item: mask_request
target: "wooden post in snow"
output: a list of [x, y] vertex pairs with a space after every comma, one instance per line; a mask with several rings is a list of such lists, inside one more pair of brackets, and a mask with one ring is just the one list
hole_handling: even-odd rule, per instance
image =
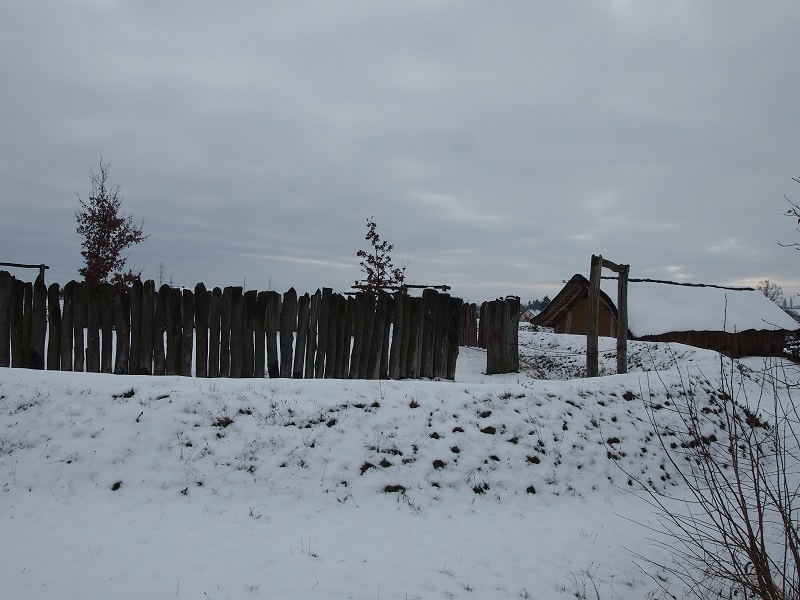
[[630, 268], [629, 265], [621, 265], [621, 269], [619, 273], [618, 290], [618, 303], [617, 301], [618, 313], [617, 344], [617, 369], [618, 373], [627, 373], [627, 347], [628, 325], [627, 293], [629, 272]]
[[588, 294], [587, 348], [586, 361], [586, 377], [596, 377], [598, 374], [598, 330], [599, 298], [602, 263], [602, 256], [591, 255], [590, 278]]

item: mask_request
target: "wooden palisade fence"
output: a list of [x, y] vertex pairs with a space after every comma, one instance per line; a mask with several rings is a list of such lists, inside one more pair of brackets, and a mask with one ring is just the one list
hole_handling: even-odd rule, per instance
[[33, 284], [20, 281], [0, 270], [0, 366], [95, 372], [213, 377], [270, 377], [362, 379], [454, 378], [459, 345], [477, 345], [477, 313], [475, 305], [463, 305], [462, 300], [427, 288], [421, 297], [384, 293], [374, 296], [363, 292], [347, 298], [327, 288], [299, 297], [293, 288], [282, 295], [276, 292], [243, 291], [241, 287], [207, 290], [201, 282], [193, 291], [162, 286], [158, 291], [153, 281], [138, 283], [112, 297], [110, 289], [70, 281], [61, 291], [57, 283], [46, 289], [42, 276]]

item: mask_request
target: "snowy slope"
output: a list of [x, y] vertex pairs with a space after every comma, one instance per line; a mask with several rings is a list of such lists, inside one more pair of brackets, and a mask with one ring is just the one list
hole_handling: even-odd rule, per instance
[[[632, 374], [579, 380], [584, 338], [520, 332], [523, 373], [485, 377], [485, 353], [462, 348], [456, 381], [215, 380], [0, 370], [0, 508], [4, 553], [0, 568], [4, 597], [11, 598], [449, 598], [568, 598], [598, 588], [604, 598], [644, 598], [656, 585], [633, 561], [633, 552], [665, 559], [646, 539], [652, 534], [633, 522], [652, 521], [648, 506], [631, 492], [630, 475], [657, 489], [679, 492], [644, 411], [644, 401], [665, 406], [689, 384], [713, 396], [720, 364], [717, 354], [683, 346], [635, 343], [630, 346]], [[608, 374], [616, 363], [612, 353], [601, 352], [602, 371]]]

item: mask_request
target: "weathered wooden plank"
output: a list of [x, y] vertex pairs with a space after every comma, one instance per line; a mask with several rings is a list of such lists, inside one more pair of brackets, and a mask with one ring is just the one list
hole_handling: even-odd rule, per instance
[[255, 365], [254, 327], [256, 316], [258, 291], [254, 290], [249, 290], [244, 293], [244, 303], [243, 308], [244, 312], [243, 325], [242, 348], [242, 377], [250, 378], [254, 377]]
[[335, 305], [336, 309], [335, 362], [334, 377], [338, 379], [346, 378], [345, 371], [350, 369], [345, 368], [346, 362], [349, 362], [349, 340], [346, 336], [347, 304], [345, 297], [340, 294], [335, 294], [336, 301]]
[[11, 364], [11, 310], [12, 288], [13, 277], [6, 271], [0, 270], [0, 367], [9, 367]]
[[319, 314], [321, 299], [321, 292], [319, 288], [311, 298], [309, 312], [309, 322], [306, 349], [304, 376], [307, 380], [314, 377], [317, 346], [317, 341]]
[[350, 378], [350, 373], [351, 353], [354, 330], [355, 315], [356, 301], [354, 296], [347, 296], [345, 303], [345, 321], [343, 341], [344, 345], [343, 352], [342, 378], [346, 379]]
[[438, 296], [437, 301], [436, 314], [437, 316], [434, 328], [433, 361], [433, 377], [441, 379], [446, 377], [447, 369], [448, 342], [447, 331], [449, 326], [450, 316], [449, 308], [450, 306], [450, 294], [443, 293]]
[[267, 369], [269, 378], [276, 378], [280, 376], [278, 342], [278, 336], [280, 316], [280, 294], [274, 291], [268, 291], [267, 294], [265, 327], [266, 331]]
[[325, 364], [327, 357], [328, 336], [330, 321], [330, 307], [332, 292], [332, 288], [323, 288], [321, 297], [318, 324], [317, 349], [315, 363], [315, 378], [323, 378], [325, 374]]
[[404, 295], [402, 303], [403, 307], [402, 309], [403, 315], [402, 322], [399, 365], [399, 379], [405, 379], [407, 375], [410, 333], [411, 329], [410, 317], [411, 313], [411, 296]]
[[166, 361], [165, 340], [167, 325], [168, 298], [170, 294], [170, 289], [169, 285], [165, 284], [160, 287], [156, 297], [153, 333], [153, 375], [166, 375]]
[[406, 372], [406, 377], [413, 379], [419, 378], [421, 374], [423, 330], [423, 298], [417, 297], [409, 298], [408, 311], [408, 321], [409, 325], [408, 342], [408, 348]]
[[87, 307], [86, 344], [86, 371], [94, 373], [100, 372], [101, 361], [100, 334], [100, 291], [97, 285], [86, 285]]
[[423, 291], [422, 333], [423, 337], [422, 341], [421, 376], [427, 378], [434, 378], [434, 359], [436, 328], [436, 313], [439, 293], [436, 290], [428, 288]]
[[140, 333], [140, 347], [138, 363], [139, 368], [136, 374], [150, 375], [153, 371], [153, 338], [154, 326], [153, 326], [155, 294], [155, 281], [149, 280], [144, 283], [142, 294], [142, 303]]
[[[47, 370], [60, 370], [61, 334], [61, 326], [60, 287], [58, 283], [54, 283], [49, 286], [47, 302], [48, 306], [48, 325]], [[3, 303], [0, 299], [0, 332], [3, 328], [2, 322]], [[0, 297], [2, 297], [2, 274], [0, 271]], [[0, 337], [0, 354], [2, 354], [3, 344], [2, 337]], [[8, 364], [2, 365], [2, 358], [0, 358], [0, 366], [8, 366]]]
[[257, 294], [255, 311], [253, 320], [254, 338], [254, 377], [259, 378], [265, 377], [266, 373], [266, 363], [265, 342], [266, 328], [267, 292], [262, 291]]
[[348, 377], [350, 379], [358, 379], [361, 375], [361, 360], [364, 337], [364, 331], [366, 308], [366, 292], [358, 292], [353, 299], [353, 336], [352, 349], [350, 355], [350, 363]]
[[370, 363], [373, 351], [373, 336], [375, 320], [375, 314], [377, 307], [377, 298], [369, 292], [365, 292], [364, 301], [364, 313], [363, 336], [359, 367], [359, 379], [370, 379]]
[[336, 369], [338, 334], [339, 325], [338, 318], [338, 307], [340, 295], [336, 294], [332, 294], [330, 298], [329, 305], [327, 335], [325, 369], [324, 378], [336, 378]]
[[181, 369], [182, 317], [181, 316], [182, 294], [180, 289], [170, 287], [167, 291], [166, 296], [166, 311], [165, 315], [166, 335], [166, 359], [165, 361], [166, 375], [181, 375]]
[[450, 322], [448, 330], [448, 344], [446, 378], [454, 381], [456, 372], [457, 360], [459, 352], [460, 318], [462, 312], [462, 300], [459, 298], [451, 298], [450, 303]]
[[627, 349], [628, 327], [628, 307], [627, 296], [629, 272], [630, 268], [629, 265], [623, 265], [619, 272], [618, 287], [618, 298], [617, 302], [618, 312], [617, 347], [617, 372], [621, 374], [627, 373]]
[[400, 378], [400, 374], [401, 352], [403, 336], [404, 293], [398, 290], [394, 295], [392, 322], [392, 332], [390, 356], [389, 363], [388, 378], [396, 380]]
[[10, 325], [11, 366], [17, 368], [21, 368], [25, 367], [25, 350], [23, 329], [25, 283], [14, 278], [12, 279], [11, 292]]
[[486, 349], [487, 345], [486, 343], [485, 328], [485, 320], [488, 304], [485, 300], [481, 305], [479, 313], [478, 334], [478, 347]]
[[280, 365], [279, 369], [280, 377], [285, 378], [292, 378], [293, 341], [297, 309], [297, 292], [293, 287], [284, 293], [280, 314]]
[[484, 317], [485, 321], [485, 326], [484, 335], [487, 352], [487, 375], [503, 373], [503, 324], [503, 311], [504, 303], [501, 299], [487, 303]]
[[231, 371], [230, 367], [231, 359], [231, 328], [232, 316], [231, 311], [232, 287], [225, 287], [222, 291], [220, 321], [220, 338], [219, 357], [220, 361], [219, 372], [219, 377], [229, 377]]
[[601, 256], [592, 255], [590, 266], [590, 278], [588, 294], [587, 336], [586, 373], [586, 377], [594, 377], [598, 375], [598, 323], [599, 299], [602, 265], [603, 260]]
[[141, 353], [143, 297], [143, 283], [139, 280], [135, 280], [128, 290], [130, 309], [130, 346], [129, 373], [138, 374], [141, 372], [140, 360], [141, 360]]
[[86, 287], [86, 283], [78, 283], [74, 291], [73, 298], [73, 370], [77, 372], [83, 372], [85, 364], [85, 352], [84, 329], [86, 325], [87, 316]]
[[114, 299], [114, 316], [116, 336], [116, 348], [114, 374], [125, 374], [129, 373], [130, 348], [130, 300], [128, 290], [117, 290]]
[[394, 307], [394, 300], [393, 295], [386, 293], [386, 308], [384, 314], [383, 335], [379, 365], [379, 379], [389, 379], [389, 364], [391, 336], [391, 329]]
[[231, 297], [230, 368], [230, 372], [229, 376], [232, 378], [241, 378], [243, 370], [243, 339], [244, 335], [243, 326], [243, 288], [239, 286], [232, 288]]
[[32, 324], [31, 342], [32, 362], [32, 368], [37, 369], [45, 369], [45, 345], [47, 329], [47, 289], [42, 275], [40, 273], [37, 277], [33, 286], [33, 301]]
[[220, 287], [216, 287], [212, 290], [209, 302], [209, 345], [208, 368], [208, 376], [212, 378], [220, 377], [220, 353], [222, 298], [222, 291]]
[[519, 323], [518, 319], [520, 304], [520, 298], [515, 296], [509, 296], [504, 300], [503, 315], [503, 373], [514, 373], [519, 371], [518, 338]]
[[29, 282], [25, 282], [23, 289], [24, 298], [23, 305], [23, 334], [24, 368], [33, 368], [32, 347], [33, 309], [33, 285]]
[[112, 373], [114, 366], [113, 360], [114, 340], [114, 315], [109, 286], [105, 284], [99, 288], [99, 304], [101, 339], [101, 363], [100, 368], [102, 373]]
[[192, 377], [192, 366], [194, 354], [194, 312], [195, 308], [194, 297], [194, 293], [189, 289], [182, 290], [181, 303], [182, 307], [181, 314], [182, 319], [181, 336], [180, 375], [186, 377]]
[[61, 351], [60, 353], [61, 363], [60, 371], [73, 371], [73, 316], [74, 318], [73, 305], [74, 291], [76, 284], [73, 280], [64, 285], [63, 296], [63, 304], [61, 326]]
[[304, 370], [304, 361], [306, 350], [306, 345], [308, 337], [309, 327], [310, 308], [311, 300], [309, 294], [306, 293], [298, 299], [298, 309], [297, 332], [295, 342], [295, 348], [292, 375], [295, 379], [303, 378]]

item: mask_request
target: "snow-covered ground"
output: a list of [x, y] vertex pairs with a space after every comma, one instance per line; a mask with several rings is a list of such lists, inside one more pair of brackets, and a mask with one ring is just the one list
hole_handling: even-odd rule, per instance
[[[235, 380], [63, 373], [0, 368], [0, 577], [2, 598], [148, 599], [331, 598], [376, 599], [453, 598], [645, 598], [663, 582], [680, 598], [680, 585], [635, 558], [636, 554], [668, 561], [643, 525], [655, 522], [650, 507], [633, 492], [628, 472], [654, 488], [680, 493], [649, 423], [644, 402], [666, 406], [689, 385], [714, 395], [721, 367], [718, 354], [678, 345], [630, 343], [631, 374], [615, 375], [614, 339], [601, 338], [601, 378], [581, 379], [585, 338], [520, 331], [521, 374], [485, 376], [485, 352], [462, 347], [455, 381]], [[757, 396], [758, 377], [744, 378], [741, 388]]]

